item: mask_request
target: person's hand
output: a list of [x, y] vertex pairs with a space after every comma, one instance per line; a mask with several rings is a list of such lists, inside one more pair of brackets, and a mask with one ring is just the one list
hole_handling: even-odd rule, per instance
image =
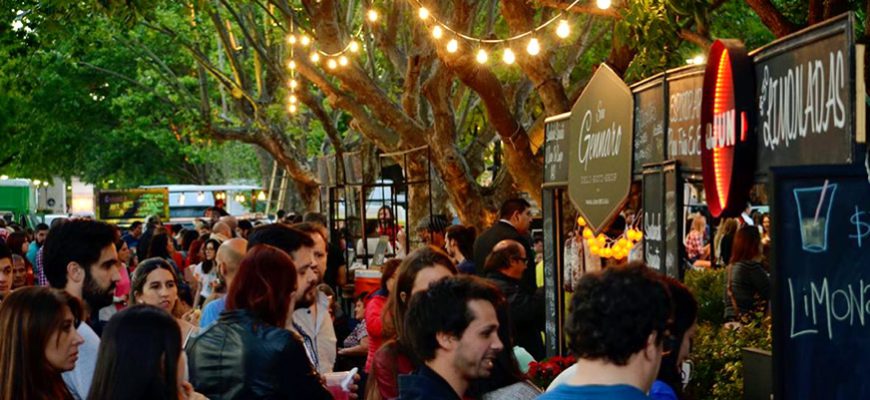
[[349, 399], [358, 399], [357, 390], [358, 392], [359, 387], [357, 382], [361, 379], [360, 375], [358, 373], [354, 375], [353, 382], [349, 385], [348, 386], [349, 395]]
[[180, 385], [179, 400], [208, 400], [208, 398], [201, 394], [194, 391], [194, 389], [189, 382], [182, 382]]
[[201, 310], [199, 309], [193, 309], [182, 315], [182, 319], [194, 325], [194, 326], [198, 326], [201, 315]]

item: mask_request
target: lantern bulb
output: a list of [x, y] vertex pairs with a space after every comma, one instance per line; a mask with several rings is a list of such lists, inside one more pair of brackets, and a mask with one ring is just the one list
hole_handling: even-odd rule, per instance
[[288, 62], [288, 67], [291, 69], [295, 69], [297, 65], [296, 64], [294, 60], [292, 60]]
[[611, 4], [611, 0], [596, 0], [597, 7], [603, 10], [610, 8]]
[[348, 64], [348, 60], [346, 56], [340, 56], [338, 60], [339, 65], [344, 66], [345, 66]]
[[327, 61], [327, 65], [329, 69], [336, 69], [338, 65], [337, 61], [334, 59], [330, 59]]
[[296, 36], [291, 34], [291, 35], [288, 36], [287, 41], [288, 43], [292, 45], [297, 43], [297, 38]]
[[290, 88], [294, 89], [298, 87], [298, 81], [294, 79], [292, 79], [291, 81], [290, 79], [289, 86]]
[[433, 38], [438, 39], [440, 39], [443, 35], [443, 29], [439, 26], [435, 26], [432, 31], [432, 34]]
[[476, 61], [481, 64], [485, 64], [487, 62], [488, 58], [487, 52], [483, 49], [479, 49], [476, 56]]
[[289, 103], [293, 104], [297, 103], [298, 100], [296, 95], [290, 95], [289, 98]]
[[447, 51], [451, 53], [453, 53], [457, 52], [458, 48], [458, 42], [456, 39], [452, 39], [448, 42], [447, 47]]
[[300, 39], [300, 44], [303, 46], [307, 46], [310, 44], [311, 40], [307, 35], [303, 35]]
[[513, 51], [509, 48], [504, 50], [503, 57], [503, 61], [507, 64], [513, 64], [515, 61], [515, 55]]
[[348, 47], [351, 52], [353, 53], [357, 53], [359, 50], [359, 43], [355, 41], [351, 41]]
[[425, 20], [429, 17], [430, 14], [428, 9], [424, 7], [421, 7], [418, 11], [418, 15], [420, 19]]
[[568, 37], [570, 33], [570, 28], [567, 21], [565, 20], [561, 20], [557, 28], [556, 32], [557, 36], [563, 39]]
[[374, 9], [370, 9], [367, 13], [368, 20], [371, 22], [375, 22], [377, 21], [379, 17], [378, 12]]
[[310, 57], [311, 62], [316, 63], [318, 63], [320, 59], [320, 55], [316, 52], [313, 52]]
[[288, 107], [288, 111], [291, 113], [296, 113], [297, 111], [297, 106], [294, 104], [290, 104]]
[[527, 49], [528, 54], [534, 56], [539, 54], [541, 49], [540, 50], [540, 45], [539, 41], [535, 38], [532, 38], [529, 42]]

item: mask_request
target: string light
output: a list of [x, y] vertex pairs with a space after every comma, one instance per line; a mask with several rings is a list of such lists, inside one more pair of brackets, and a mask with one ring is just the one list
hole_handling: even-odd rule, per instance
[[292, 34], [288, 36], [287, 41], [289, 44], [293, 45], [297, 43], [297, 37], [294, 35]]
[[359, 50], [359, 43], [355, 41], [352, 40], [349, 44], [348, 46], [349, 50], [353, 53], [357, 53]]
[[331, 58], [327, 61], [327, 64], [328, 68], [333, 70], [337, 68], [338, 64], [335, 59]]
[[603, 10], [610, 8], [611, 4], [611, 0], [596, 0], [596, 3], [597, 7]]
[[610, 239], [603, 234], [599, 234], [596, 238], [590, 228], [586, 226], [586, 221], [581, 216], [577, 220], [577, 225], [582, 228], [582, 236], [587, 242], [591, 254], [604, 258], [613, 258], [619, 260], [627, 258], [631, 250], [635, 244], [643, 239], [643, 232], [631, 226], [615, 239]]
[[311, 40], [307, 35], [303, 35], [300, 39], [300, 43], [303, 47], [307, 47], [311, 42]]
[[503, 55], [503, 60], [506, 64], [510, 65], [514, 63], [515, 61], [515, 55], [513, 51], [509, 48], [505, 48]]
[[436, 25], [433, 29], [432, 31], [432, 35], [435, 39], [439, 39], [442, 37], [443, 33], [443, 29], [439, 26]]
[[296, 62], [293, 60], [292, 60], [288, 62], [288, 68], [292, 70], [295, 70], [297, 65], [296, 66]]
[[318, 63], [320, 59], [320, 57], [319, 53], [315, 52], [313, 52], [310, 57], [311, 62], [316, 63]]
[[347, 57], [343, 56], [340, 56], [338, 60], [339, 65], [342, 66], [346, 66], [348, 65], [348, 61]]
[[483, 49], [479, 49], [476, 56], [476, 61], [480, 64], [484, 64], [487, 62], [488, 58], [487, 52]]
[[539, 54], [541, 49], [538, 41], [536, 38], [531, 38], [527, 47], [527, 51], [529, 55], [535, 56]]
[[289, 87], [292, 89], [296, 89], [298, 85], [298, 81], [294, 79], [291, 79], [289, 82]]
[[290, 104], [288, 107], [288, 111], [293, 114], [295, 114], [297, 111], [298, 110], [296, 105], [294, 104]]
[[370, 9], [367, 13], [367, 17], [369, 21], [373, 23], [378, 21], [379, 16], [378, 12], [374, 9]]
[[291, 94], [289, 97], [289, 103], [294, 104], [298, 102], [298, 99], [296, 95]]
[[450, 53], [455, 53], [458, 49], [458, 42], [456, 39], [452, 39], [448, 42], [447, 47], [447, 51]]
[[565, 20], [561, 20], [557, 28], [556, 32], [557, 36], [563, 39], [567, 38], [570, 34], [570, 28], [567, 21]]
[[420, 7], [418, 11], [418, 15], [420, 19], [425, 20], [430, 16], [430, 14], [428, 9], [424, 7]]

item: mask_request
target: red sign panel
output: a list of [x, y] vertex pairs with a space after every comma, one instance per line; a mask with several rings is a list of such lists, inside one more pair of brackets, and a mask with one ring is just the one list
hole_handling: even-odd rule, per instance
[[705, 72], [701, 115], [702, 133], [701, 156], [705, 190], [709, 210], [714, 217], [738, 215], [745, 208], [752, 183], [756, 160], [756, 142], [753, 125], [754, 78], [752, 64], [742, 43], [732, 40], [717, 40], [711, 48]]

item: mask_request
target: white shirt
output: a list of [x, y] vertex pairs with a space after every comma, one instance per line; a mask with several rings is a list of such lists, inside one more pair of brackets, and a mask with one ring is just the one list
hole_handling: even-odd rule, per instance
[[[318, 291], [318, 297], [316, 303], [310, 307], [295, 310], [292, 315], [293, 320], [291, 324], [288, 324], [288, 329], [294, 330], [301, 335], [305, 335], [314, 341], [317, 355], [308, 354], [313, 366], [316, 364], [318, 373], [322, 374], [333, 372], [335, 362], [337, 354], [337, 340], [332, 320], [329, 314], [329, 298], [322, 292]], [[317, 321], [314, 320], [314, 314], [311, 310], [316, 307]], [[299, 328], [295, 329], [293, 325], [295, 325]], [[300, 328], [303, 332], [298, 331]]]
[[217, 278], [217, 267], [216, 263], [213, 263], [211, 270], [208, 274], [203, 272], [202, 262], [194, 266], [194, 275], [195, 279], [199, 282], [201, 286], [200, 295], [207, 299], [212, 294], [213, 290], [212, 284]]
[[83, 337], [84, 341], [79, 347], [79, 357], [73, 370], [62, 373], [63, 380], [75, 399], [82, 400], [87, 398], [90, 388], [95, 370], [100, 342], [100, 339], [89, 325], [85, 322], [81, 322], [76, 331]]

